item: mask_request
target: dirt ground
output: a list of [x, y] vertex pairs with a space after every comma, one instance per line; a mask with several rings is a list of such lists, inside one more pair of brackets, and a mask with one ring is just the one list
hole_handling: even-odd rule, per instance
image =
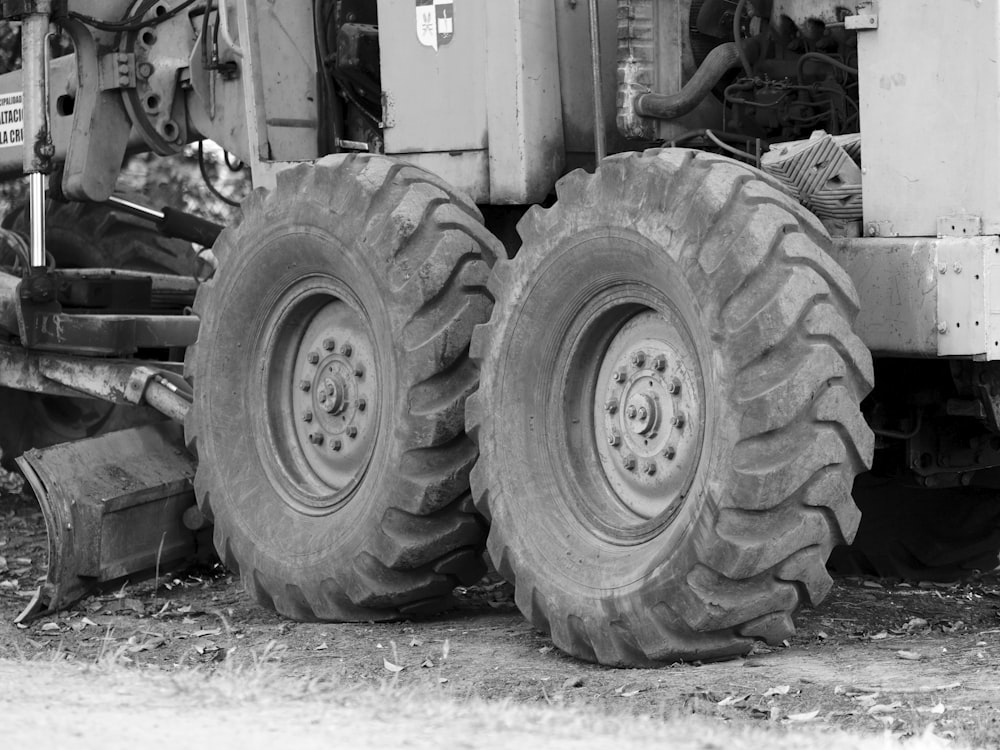
[[301, 684], [327, 679], [365, 689], [387, 685], [434, 691], [458, 700], [502, 700], [519, 705], [566, 706], [652, 718], [694, 714], [748, 727], [800, 725], [837, 728], [872, 736], [919, 737], [929, 734], [975, 747], [1000, 747], [1000, 575], [995, 571], [952, 584], [904, 583], [858, 577], [837, 579], [832, 595], [818, 608], [801, 612], [795, 637], [776, 649], [761, 647], [745, 659], [705, 665], [677, 665], [656, 670], [606, 669], [564, 656], [519, 615], [506, 583], [487, 583], [457, 592], [453, 611], [431, 619], [385, 624], [301, 624], [285, 620], [251, 602], [237, 581], [220, 566], [163, 573], [158, 581], [139, 582], [81, 601], [69, 611], [19, 627], [11, 623], [45, 573], [45, 535], [40, 512], [28, 495], [0, 495], [0, 667], [58, 662], [123, 665], [163, 673], [211, 673], [241, 665], [271, 664], [282, 678]]

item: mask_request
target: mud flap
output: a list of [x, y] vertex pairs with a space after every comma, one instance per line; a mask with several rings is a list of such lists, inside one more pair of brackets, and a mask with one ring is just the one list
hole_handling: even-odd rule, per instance
[[15, 622], [21, 622], [65, 608], [101, 584], [143, 571], [162, 569], [196, 553], [195, 534], [186, 528], [181, 517], [195, 502], [192, 488], [195, 463], [184, 447], [180, 425], [166, 422], [109, 433], [101, 436], [26, 452], [16, 461], [39, 501], [46, 523], [49, 556], [47, 578]]

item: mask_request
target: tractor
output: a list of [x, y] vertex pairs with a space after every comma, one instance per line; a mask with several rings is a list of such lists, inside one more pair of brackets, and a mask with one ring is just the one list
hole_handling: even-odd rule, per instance
[[[457, 0], [3, 0], [2, 18], [20, 28], [22, 69], [0, 77], [0, 174], [28, 180], [28, 203], [4, 223], [0, 279], [0, 445], [29, 481], [45, 513], [50, 572], [21, 619], [63, 608], [99, 584], [185, 557], [207, 538], [257, 601], [294, 620], [363, 621], [414, 617], [448, 608], [453, 588], [480, 580], [488, 561], [514, 586], [516, 606], [564, 652], [601, 664], [631, 666], [726, 658], [791, 636], [798, 607], [819, 604], [833, 585], [825, 563], [859, 528], [855, 486], [892, 480], [913, 491], [990, 492], [1000, 461], [1000, 142], [997, 3], [926, 0]], [[248, 167], [254, 188], [228, 225], [114, 194], [124, 159], [140, 151], [170, 158], [208, 140]], [[74, 225], [128, 225], [132, 248]], [[201, 264], [176, 249], [196, 245]]]

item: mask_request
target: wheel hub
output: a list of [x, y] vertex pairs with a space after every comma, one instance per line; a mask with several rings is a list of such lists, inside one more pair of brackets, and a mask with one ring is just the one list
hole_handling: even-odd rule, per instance
[[635, 316], [623, 326], [610, 342], [599, 372], [595, 393], [594, 435], [600, 462], [605, 476], [622, 504], [643, 518], [653, 518], [684, 497], [694, 477], [700, 454], [703, 429], [701, 384], [697, 356], [688, 338], [666, 316], [647, 310]]
[[372, 334], [366, 320], [351, 306], [339, 299], [331, 297], [310, 315], [291, 319], [285, 331], [296, 339], [288, 351], [292, 360], [286, 419], [292, 464], [300, 467], [318, 495], [317, 502], [324, 507], [343, 498], [357, 483], [366, 471], [376, 438], [378, 413], [376, 353]]

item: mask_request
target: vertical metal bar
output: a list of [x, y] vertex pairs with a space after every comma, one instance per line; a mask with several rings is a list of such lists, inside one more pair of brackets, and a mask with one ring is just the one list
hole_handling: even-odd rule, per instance
[[22, 48], [24, 133], [23, 156], [23, 170], [29, 177], [29, 207], [31, 232], [30, 245], [30, 260], [32, 268], [42, 268], [46, 265], [45, 242], [45, 210], [46, 178], [53, 152], [48, 120], [47, 78], [48, 74], [46, 49], [49, 30], [51, 4], [45, 0], [36, 3], [35, 12], [25, 14], [22, 20]]
[[594, 103], [595, 131], [594, 130], [596, 162], [600, 163], [606, 157], [606, 138], [603, 108], [603, 93], [601, 61], [600, 28], [598, 10], [598, 0], [589, 0], [589, 7]]

